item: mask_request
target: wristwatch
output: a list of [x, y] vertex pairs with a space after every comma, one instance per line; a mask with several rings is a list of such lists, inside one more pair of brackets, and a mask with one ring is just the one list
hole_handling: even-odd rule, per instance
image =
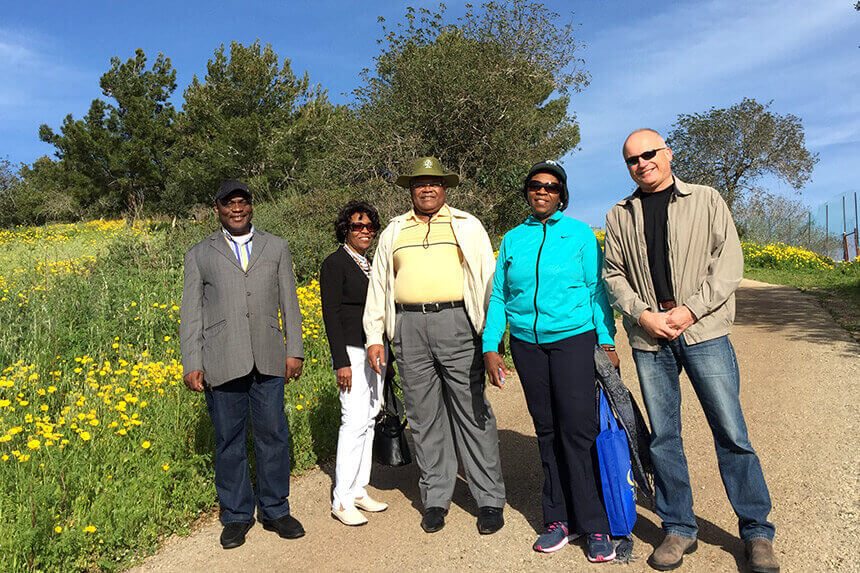
[[601, 345], [602, 349], [605, 351], [616, 351], [616, 347], [613, 345], [603, 344], [605, 345]]

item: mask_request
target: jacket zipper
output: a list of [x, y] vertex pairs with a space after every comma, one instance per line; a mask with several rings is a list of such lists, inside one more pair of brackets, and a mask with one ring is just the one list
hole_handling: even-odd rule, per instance
[[533, 328], [535, 339], [535, 344], [539, 344], [537, 331], [538, 313], [538, 306], [537, 302], [538, 300], [539, 278], [539, 265], [543, 246], [544, 246], [546, 238], [546, 223], [542, 223], [543, 231], [543, 237], [538, 251], [535, 269], [536, 280], [535, 281], [534, 308], [535, 312], [535, 316]]

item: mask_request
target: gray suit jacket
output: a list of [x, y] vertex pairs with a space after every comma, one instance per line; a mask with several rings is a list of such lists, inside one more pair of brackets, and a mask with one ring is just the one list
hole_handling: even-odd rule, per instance
[[[260, 374], [284, 376], [286, 356], [303, 358], [302, 329], [292, 260], [287, 242], [281, 238], [256, 229], [247, 271], [243, 271], [220, 229], [191, 248], [185, 256], [183, 295], [180, 314], [180, 333], [183, 369], [186, 373], [196, 370], [203, 371], [206, 385], [214, 387], [250, 373], [255, 365]], [[283, 330], [279, 324], [278, 310], [282, 314]]]

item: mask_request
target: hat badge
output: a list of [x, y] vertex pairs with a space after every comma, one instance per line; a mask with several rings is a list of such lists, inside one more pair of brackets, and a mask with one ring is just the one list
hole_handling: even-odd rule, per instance
[[429, 158], [425, 160], [423, 164], [424, 168], [428, 168], [428, 169], [433, 167], [433, 163], [432, 159], [429, 159]]

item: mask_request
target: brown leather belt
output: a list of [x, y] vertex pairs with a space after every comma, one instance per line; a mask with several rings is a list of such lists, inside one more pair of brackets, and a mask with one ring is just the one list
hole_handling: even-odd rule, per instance
[[673, 309], [677, 307], [676, 301], [672, 300], [668, 300], [666, 301], [662, 301], [658, 303], [659, 311], [667, 311]]

